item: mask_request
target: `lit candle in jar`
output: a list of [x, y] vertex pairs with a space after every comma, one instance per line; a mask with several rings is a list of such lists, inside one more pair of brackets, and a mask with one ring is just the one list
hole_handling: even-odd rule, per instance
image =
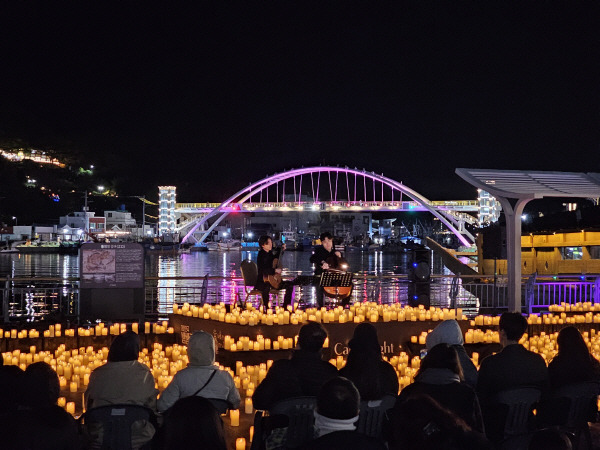
[[245, 413], [248, 414], [252, 414], [253, 412], [253, 410], [252, 399], [248, 397], [245, 400]]
[[245, 438], [237, 438], [236, 440], [235, 449], [238, 450], [245, 450], [246, 448], [246, 442]]
[[66, 411], [72, 415], [76, 414], [75, 413], [75, 403], [73, 402], [68, 402], [66, 405]]

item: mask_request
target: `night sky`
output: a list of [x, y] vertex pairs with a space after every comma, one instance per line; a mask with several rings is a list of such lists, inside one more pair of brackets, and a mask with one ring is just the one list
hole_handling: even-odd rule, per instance
[[401, 181], [431, 199], [474, 198], [475, 190], [453, 173], [456, 167], [600, 172], [600, 5], [573, 8], [573, 2], [440, 2], [399, 3], [304, 3], [301, 9], [293, 2], [219, 2], [227, 6], [184, 9], [163, 3], [49, 2], [10, 2], [18, 5], [0, 7], [0, 136], [23, 138], [34, 144], [72, 146], [88, 156], [90, 163], [112, 167], [126, 194], [156, 193], [158, 184], [178, 185], [178, 201], [217, 201], [268, 174], [295, 167], [323, 164], [365, 168]]

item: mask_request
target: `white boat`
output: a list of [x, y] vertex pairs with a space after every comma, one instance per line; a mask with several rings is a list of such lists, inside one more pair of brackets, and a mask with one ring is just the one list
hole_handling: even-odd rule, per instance
[[230, 239], [219, 242], [207, 242], [206, 245], [209, 251], [228, 251], [241, 250], [242, 246], [240, 240], [234, 240]]
[[299, 246], [298, 237], [295, 231], [287, 230], [280, 233], [281, 241], [283, 243], [286, 245], [286, 250], [296, 250]]

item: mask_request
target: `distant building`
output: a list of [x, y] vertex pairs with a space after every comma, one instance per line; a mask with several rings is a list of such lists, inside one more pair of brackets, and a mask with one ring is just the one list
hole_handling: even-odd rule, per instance
[[137, 227], [136, 220], [132, 216], [130, 212], [124, 211], [104, 211], [105, 226], [107, 230], [114, 230], [116, 226], [119, 229], [123, 231], [127, 231]]

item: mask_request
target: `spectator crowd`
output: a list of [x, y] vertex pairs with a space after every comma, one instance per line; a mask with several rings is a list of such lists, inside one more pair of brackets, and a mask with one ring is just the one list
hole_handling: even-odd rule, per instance
[[[455, 320], [444, 321], [427, 336], [427, 351], [412, 384], [399, 391], [398, 377], [393, 367], [383, 359], [376, 329], [369, 323], [358, 324], [350, 341], [346, 365], [340, 371], [320, 357], [327, 333], [319, 323], [309, 322], [300, 329], [297, 347], [290, 358], [275, 361], [252, 397], [254, 408], [270, 413], [257, 418], [253, 449], [297, 448], [312, 449], [474, 449], [570, 449], [588, 439], [591, 448], [587, 422], [596, 419], [600, 364], [590, 353], [581, 333], [573, 326], [564, 327], [558, 334], [558, 354], [547, 366], [543, 358], [518, 343], [527, 330], [527, 320], [519, 313], [503, 313], [499, 323], [501, 351], [483, 359], [478, 371], [464, 349], [461, 329]], [[108, 408], [122, 407], [122, 415], [129, 414], [126, 404], [145, 413], [134, 417], [127, 431], [127, 439], [133, 449], [226, 449], [226, 435], [221, 415], [227, 408], [239, 408], [240, 396], [230, 374], [215, 366], [215, 342], [210, 334], [200, 331], [191, 335], [188, 346], [189, 367], [177, 372], [159, 398], [150, 369], [138, 361], [140, 347], [138, 335], [130, 331], [117, 336], [112, 343], [106, 363], [93, 371], [84, 399], [88, 412]], [[36, 362], [22, 370], [16, 366], [0, 367], [0, 427], [4, 449], [71, 449], [100, 448], [114, 430], [100, 416], [86, 414], [85, 424], [79, 423], [57, 404], [60, 388], [57, 374], [48, 363]], [[304, 424], [305, 436], [298, 439], [299, 422]], [[583, 411], [574, 423], [572, 409]], [[586, 398], [583, 405], [573, 399]], [[515, 430], [515, 422], [520, 420], [520, 429]]]

